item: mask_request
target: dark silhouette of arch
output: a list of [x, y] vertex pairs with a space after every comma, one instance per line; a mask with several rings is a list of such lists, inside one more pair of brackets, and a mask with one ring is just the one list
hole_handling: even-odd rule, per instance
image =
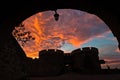
[[[107, 2], [100, 0], [93, 1], [89, 0], [79, 0], [81, 1], [76, 0], [72, 0], [68, 1], [62, 0], [53, 1], [45, 0], [44, 1], [38, 0], [30, 0], [25, 2], [25, 0], [23, 1], [21, 0], [17, 1], [19, 0], [9, 2], [6, 0], [2, 1], [0, 1], [0, 27], [1, 25], [0, 34], [1, 39], [0, 42], [0, 56], [3, 56], [5, 53], [9, 55], [10, 56], [12, 52], [12, 55], [14, 56], [13, 58], [17, 59], [18, 64], [13, 64], [15, 66], [20, 66], [18, 65], [24, 66], [19, 63], [21, 63], [25, 62], [20, 59], [24, 57], [26, 57], [23, 50], [21, 48], [11, 33], [13, 31], [14, 27], [19, 25], [22, 21], [38, 12], [49, 10], [63, 9], [67, 9], [67, 8], [80, 10], [88, 12], [96, 15], [104, 21], [109, 27], [113, 33], [114, 35], [117, 39], [119, 43], [120, 44], [120, 26], [119, 22], [120, 20], [119, 11], [120, 11], [118, 2], [112, 1]], [[11, 73], [17, 76], [12, 77], [12, 80], [20, 77], [21, 76], [25, 75], [24, 72], [25, 71], [18, 71], [19, 76], [15, 73], [11, 71], [11, 67], [7, 73]], [[12, 63], [12, 58], [7, 58], [10, 60], [7, 62], [11, 62]], [[0, 59], [0, 61], [4, 66], [4, 61]], [[10, 76], [5, 73], [3, 73], [3, 75], [7, 75], [4, 77], [8, 78], [6, 76]], [[19, 70], [21, 69], [17, 68], [13, 70]], [[120, 48], [120, 45], [119, 46], [118, 44], [119, 48]], [[10, 52], [9, 50], [7, 49], [10, 49]], [[11, 50], [12, 49], [13, 49], [12, 51]], [[21, 56], [23, 57], [20, 57]]]

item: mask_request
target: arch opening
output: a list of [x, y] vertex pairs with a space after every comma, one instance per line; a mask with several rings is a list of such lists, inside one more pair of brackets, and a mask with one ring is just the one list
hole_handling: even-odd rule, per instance
[[[48, 11], [40, 12], [28, 18], [21, 23], [22, 24], [24, 25], [25, 31], [21, 32], [22, 36], [21, 37], [25, 38], [21, 41], [18, 41], [18, 42], [25, 52], [28, 57], [38, 57], [38, 53], [40, 50], [52, 48], [53, 49], [60, 49], [64, 51], [66, 53], [70, 52], [73, 50], [81, 47], [92, 46], [99, 48], [100, 52], [100, 57], [105, 59], [108, 61], [115, 60], [119, 59], [117, 57], [119, 54], [120, 53], [118, 48], [117, 45], [118, 45], [117, 40], [114, 36], [109, 28], [100, 18], [93, 14], [88, 13], [83, 11], [71, 9], [58, 9], [57, 11], [60, 16], [58, 21], [55, 21], [54, 16], [54, 11]], [[27, 39], [24, 45], [24, 39], [28, 37], [28, 41]], [[21, 25], [17, 27], [15, 28], [18, 29]], [[32, 36], [31, 37], [29, 40], [28, 36]], [[114, 53], [115, 57], [112, 56]], [[106, 54], [108, 56], [106, 59]], [[18, 38], [16, 37], [15, 37], [16, 39]]]

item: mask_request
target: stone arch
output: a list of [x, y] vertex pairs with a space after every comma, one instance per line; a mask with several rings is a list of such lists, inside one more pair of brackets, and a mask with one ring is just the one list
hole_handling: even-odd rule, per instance
[[[9, 40], [15, 42], [11, 45], [18, 46], [17, 42], [15, 40], [11, 34], [11, 33], [15, 26], [19, 25], [22, 21], [35, 14], [39, 12], [50, 10], [61, 9], [75, 9], [84, 11], [89, 13], [94, 14], [104, 21], [108, 26], [111, 30], [116, 38], [117, 38], [118, 42], [120, 42], [119, 31], [119, 27], [118, 29], [119, 24], [118, 13], [116, 12], [115, 11], [117, 11], [116, 6], [115, 8], [111, 8], [111, 5], [106, 5], [109, 7], [105, 8], [106, 3], [105, 3], [98, 1], [97, 2], [81, 1], [80, 2], [76, 1], [73, 0], [68, 2], [66, 1], [59, 0], [59, 1], [55, 2], [57, 1], [51, 1], [48, 5], [47, 1], [42, 1], [44, 2], [39, 1], [35, 2], [37, 1], [22, 2], [22, 0], [20, 3], [20, 0], [18, 5], [17, 3], [19, 2], [13, 2], [17, 4], [13, 4], [14, 6], [15, 7], [11, 7], [12, 4], [10, 4], [10, 6], [4, 9], [10, 10], [11, 10], [11, 11], [7, 13], [8, 12], [4, 12], [2, 15], [2, 19], [1, 17], [3, 23], [0, 25], [3, 26], [0, 32], [1, 32], [0, 36], [8, 36], [6, 37], [1, 38], [4, 40], [0, 41], [1, 45], [8, 45], [6, 43], [10, 42], [9, 41]], [[113, 11], [112, 9], [114, 9], [114, 12]], [[103, 5], [98, 5], [101, 4]], [[0, 46], [0, 48], [1, 47], [3, 46]], [[7, 18], [6, 16], [7, 14]]]
[[[18, 23], [20, 23], [24, 20], [32, 15], [34, 15], [36, 13], [48, 10], [62, 9], [67, 8], [80, 10], [85, 11], [89, 13], [95, 14], [96, 15], [104, 21], [109, 27], [113, 33], [114, 35], [118, 40], [118, 42], [120, 41], [119, 34], [119, 27], [118, 29], [119, 24], [119, 20], [117, 11], [119, 11], [115, 8], [117, 7], [111, 7], [111, 4], [107, 4], [107, 2], [96, 1], [92, 2], [88, 1], [82, 1], [78, 2], [77, 0], [65, 1], [60, 0], [56, 2], [57, 1], [51, 1], [48, 5], [48, 1], [47, 0], [45, 1], [34, 1], [24, 2], [20, 1], [16, 2], [15, 0], [14, 4], [9, 4], [9, 7], [7, 7], [4, 9], [11, 10], [10, 12], [5, 12], [2, 14], [2, 18], [1, 18], [3, 22], [2, 25], [3, 27], [4, 25], [4, 27], [1, 32], [3, 32], [3, 35], [5, 31], [6, 32], [8, 33], [4, 36], [8, 36], [12, 31], [14, 27], [15, 26], [20, 24]], [[12, 8], [11, 5], [14, 5]], [[6, 16], [7, 14], [7, 18]], [[18, 3], [20, 4], [17, 4]], [[5, 19], [2, 19], [3, 18]]]
[[[120, 30], [119, 25], [120, 27], [119, 21], [120, 17], [119, 14], [118, 10], [119, 12], [118, 6], [110, 6], [113, 4], [116, 5], [118, 4], [113, 1], [111, 5], [110, 0], [108, 5], [107, 2], [102, 2], [101, 0], [97, 0], [92, 2], [93, 1], [82, 0], [78, 2], [77, 0], [72, 0], [68, 1], [60, 0], [54, 1], [54, 0], [50, 2], [49, 0], [49, 2], [46, 0], [42, 1], [38, 0], [34, 1], [30, 0], [29, 3], [27, 0], [26, 2], [21, 0], [19, 1], [17, 0], [13, 2], [8, 3], [10, 4], [6, 4], [6, 1], [1, 1], [2, 5], [0, 5], [0, 9], [4, 11], [1, 11], [0, 20], [1, 21], [0, 26], [1, 26], [0, 33], [1, 33], [0, 35], [2, 38], [2, 40], [0, 40], [0, 53], [3, 54], [6, 49], [4, 49], [4, 47], [5, 45], [8, 49], [11, 44], [15, 50], [16, 48], [17, 52], [21, 52], [24, 53], [17, 42], [14, 38], [11, 33], [15, 26], [19, 25], [19, 23], [20, 23], [25, 19], [38, 12], [49, 10], [60, 9], [68, 8], [81, 10], [86, 12], [91, 13], [96, 15], [104, 21], [109, 27], [120, 44], [120, 34], [119, 31]], [[8, 52], [8, 54], [10, 53], [12, 52]], [[119, 49], [120, 47], [120, 45], [119, 44]], [[21, 74], [23, 73], [18, 73]], [[8, 76], [7, 74], [6, 76]], [[10, 42], [12, 43], [9, 43]]]

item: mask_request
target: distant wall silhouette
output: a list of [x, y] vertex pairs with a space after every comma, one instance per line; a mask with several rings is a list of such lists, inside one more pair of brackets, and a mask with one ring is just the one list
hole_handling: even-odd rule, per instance
[[99, 55], [98, 57], [99, 52], [97, 48], [93, 47], [86, 47], [82, 48], [79, 48], [75, 50], [74, 50], [70, 53], [65, 53], [61, 50], [55, 49], [41, 50], [39, 53], [39, 58], [34, 59], [30, 58], [25, 58], [27, 59], [22, 61], [25, 61], [26, 65], [25, 64], [24, 68], [25, 74], [26, 72], [28, 76], [55, 76], [69, 71], [73, 71], [81, 73], [96, 73], [100, 72], [101, 68], [100, 64], [105, 62], [103, 61], [105, 60], [99, 60]]
[[77, 71], [86, 72], [99, 72], [101, 68], [98, 53], [99, 55], [98, 49], [94, 47], [85, 47], [81, 49], [80, 48], [73, 51], [72, 50], [72, 55], [73, 59], [72, 57], [73, 61], [73, 69]]
[[53, 76], [61, 74], [64, 68], [64, 52], [60, 50], [49, 49], [47, 50], [43, 50], [39, 52], [39, 59], [34, 60], [32, 64], [31, 63], [32, 66], [30, 71], [29, 69], [28, 73], [31, 75], [46, 76]]
[[73, 66], [72, 66], [74, 70], [79, 70], [77, 69], [82, 70], [84, 69], [84, 65], [85, 53], [84, 55], [82, 51], [79, 47], [79, 49], [73, 50], [71, 54], [72, 54], [73, 64]]

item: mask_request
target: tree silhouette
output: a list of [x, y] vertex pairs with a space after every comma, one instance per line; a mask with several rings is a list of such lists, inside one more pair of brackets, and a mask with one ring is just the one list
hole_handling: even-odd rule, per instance
[[24, 46], [26, 42], [33, 40], [35, 40], [35, 39], [31, 34], [31, 32], [26, 30], [24, 26], [24, 24], [20, 24], [19, 26], [15, 27], [15, 28], [12, 33], [14, 37], [15, 37], [18, 42], [20, 42], [21, 45]]

